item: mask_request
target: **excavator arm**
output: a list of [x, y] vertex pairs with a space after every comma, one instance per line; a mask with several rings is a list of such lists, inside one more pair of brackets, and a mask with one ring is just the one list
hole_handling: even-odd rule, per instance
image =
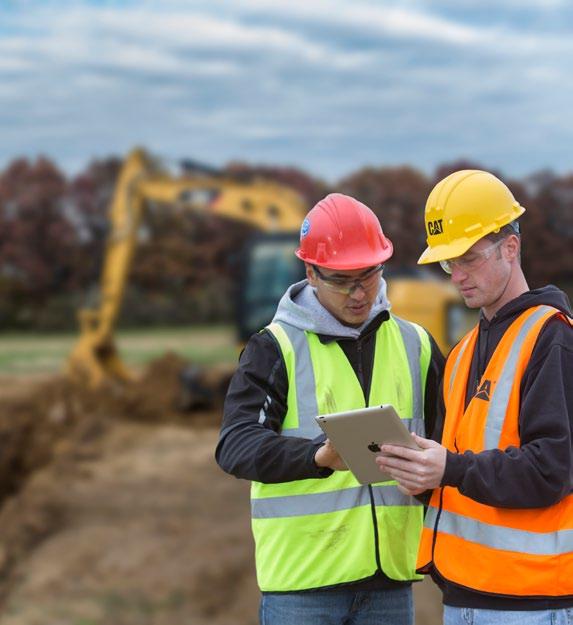
[[173, 177], [141, 149], [135, 149], [126, 159], [121, 169], [109, 211], [110, 232], [106, 241], [104, 260], [100, 283], [100, 299], [97, 307], [79, 310], [80, 336], [70, 355], [67, 365], [68, 374], [74, 379], [86, 383], [93, 388], [101, 386], [106, 380], [129, 381], [133, 376], [122, 360], [115, 345], [114, 333], [137, 243], [138, 232], [146, 204], [150, 202], [164, 203], [185, 210], [222, 217], [251, 225], [264, 232], [296, 232], [306, 212], [306, 208], [301, 198], [293, 191], [283, 186], [267, 181], [242, 182], [208, 173], [187, 176]]

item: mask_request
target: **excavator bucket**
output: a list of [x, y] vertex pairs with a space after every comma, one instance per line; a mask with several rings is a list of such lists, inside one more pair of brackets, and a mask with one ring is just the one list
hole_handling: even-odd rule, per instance
[[79, 312], [80, 325], [82, 329], [78, 340], [67, 361], [67, 375], [77, 383], [83, 384], [93, 389], [100, 388], [106, 381], [113, 381], [121, 383], [126, 383], [135, 380], [134, 376], [125, 365], [119, 354], [112, 338], [102, 338], [101, 333], [97, 331], [97, 311], [86, 309]]
[[123, 383], [133, 382], [135, 378], [122, 361], [114, 345], [97, 346], [92, 343], [87, 336], [78, 341], [67, 362], [67, 372], [70, 378], [78, 383], [86, 385], [90, 388], [95, 389], [99, 388], [107, 382], [112, 381]]

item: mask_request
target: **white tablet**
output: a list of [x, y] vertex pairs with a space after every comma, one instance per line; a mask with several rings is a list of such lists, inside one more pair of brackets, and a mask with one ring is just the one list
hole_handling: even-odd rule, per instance
[[392, 480], [391, 476], [381, 471], [374, 460], [382, 444], [390, 444], [399, 445], [415, 449], [419, 449], [407, 428], [392, 405], [383, 405], [378, 407], [372, 407], [316, 416], [316, 421], [327, 436], [358, 481], [363, 484], [367, 484]]

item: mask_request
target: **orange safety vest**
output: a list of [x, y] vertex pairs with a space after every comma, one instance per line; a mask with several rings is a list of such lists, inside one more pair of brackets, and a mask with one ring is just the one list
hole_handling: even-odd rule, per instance
[[[573, 596], [573, 495], [569, 494], [558, 503], [544, 508], [526, 509], [505, 509], [483, 504], [463, 495], [456, 487], [446, 487], [434, 489], [426, 516], [417, 564], [419, 572], [427, 573], [433, 564], [438, 573], [448, 581], [480, 592], [516, 596]], [[506, 331], [494, 352], [482, 377], [476, 394], [464, 410], [469, 372], [479, 330], [478, 326], [469, 332], [452, 351], [446, 363], [444, 379], [444, 397], [446, 412], [442, 444], [450, 451], [460, 453], [470, 450], [475, 453], [494, 448], [504, 450], [511, 446], [519, 448], [521, 444], [519, 435], [520, 385], [538, 336], [547, 321], [557, 314], [573, 327], [573, 321], [553, 307], [543, 305], [530, 308], [519, 316]]]

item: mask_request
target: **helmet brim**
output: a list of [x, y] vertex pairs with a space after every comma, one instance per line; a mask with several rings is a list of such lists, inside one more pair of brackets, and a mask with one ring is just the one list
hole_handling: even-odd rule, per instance
[[460, 239], [451, 243], [432, 247], [427, 247], [421, 255], [416, 264], [428, 264], [458, 257], [462, 255], [470, 249], [481, 237], [478, 237], [474, 239]]
[[327, 269], [345, 271], [364, 269], [385, 263], [393, 256], [393, 246], [390, 240], [386, 238], [386, 248], [378, 253], [362, 254], [358, 253], [351, 255], [341, 255], [342, 257], [319, 262], [312, 258], [305, 257], [301, 252], [300, 248], [295, 251], [295, 255], [304, 262]]

